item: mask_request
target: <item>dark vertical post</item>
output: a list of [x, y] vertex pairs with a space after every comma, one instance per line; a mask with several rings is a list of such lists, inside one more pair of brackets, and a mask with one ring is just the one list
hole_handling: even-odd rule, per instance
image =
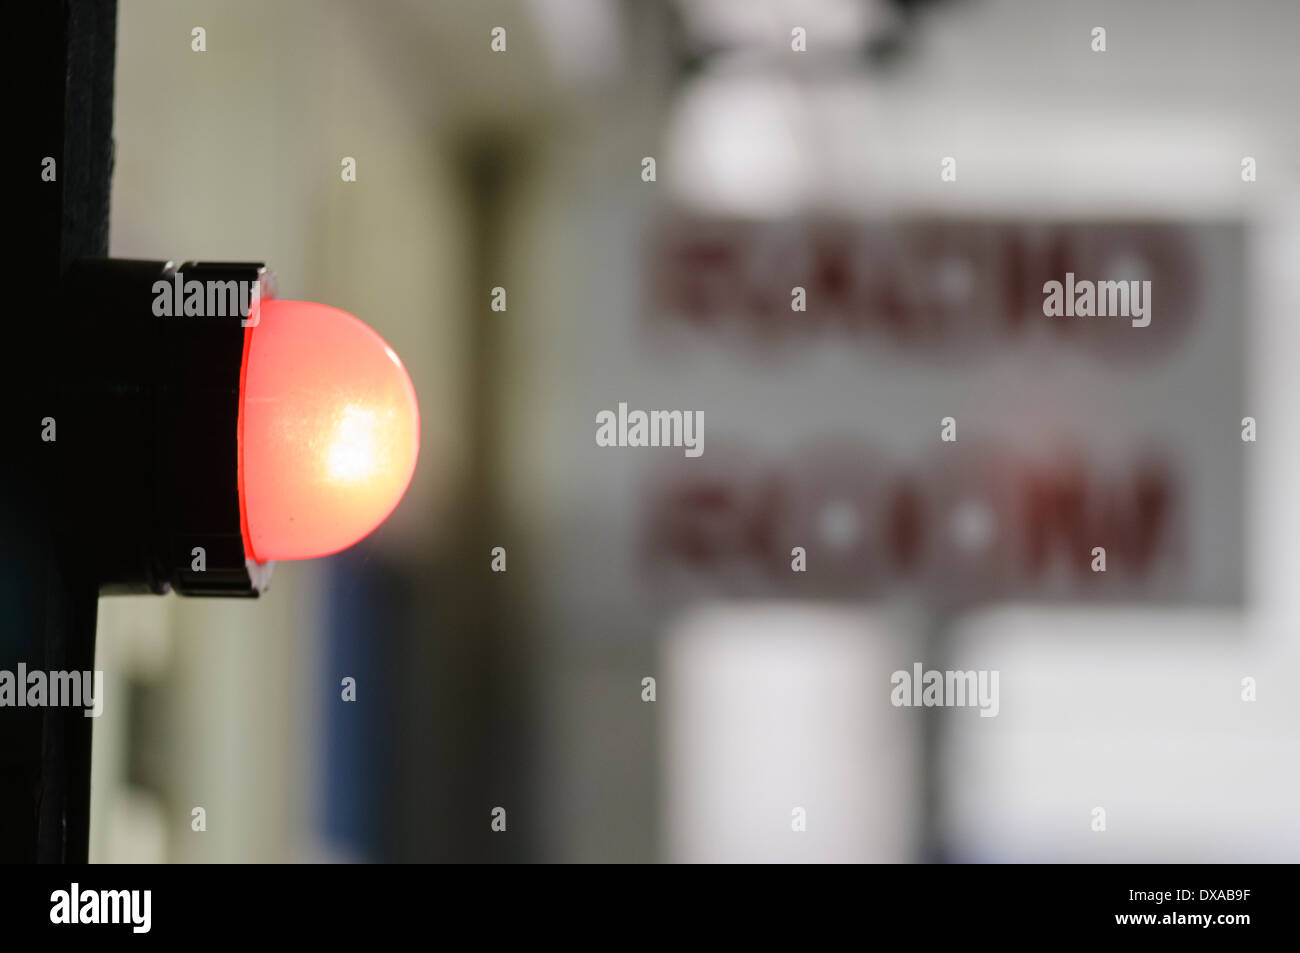
[[[60, 482], [59, 397], [54, 387], [65, 329], [59, 307], [59, 288], [68, 264], [78, 257], [107, 255], [116, 5], [115, 0], [31, 0], [6, 13], [6, 60], [23, 71], [10, 79], [10, 99], [22, 104], [10, 117], [18, 166], [10, 177], [13, 205], [28, 211], [15, 217], [6, 287], [13, 320], [6, 330], [6, 369], [0, 427], [5, 463], [0, 472], [0, 667], [16, 674], [19, 663], [30, 669], [76, 671], [93, 670], [98, 584], [67, 516], [77, 484]], [[0, 861], [85, 862], [88, 854], [90, 745], [92, 720], [79, 708], [4, 708], [0, 708]], [[51, 418], [55, 440], [42, 439]]]
[[[919, 822], [920, 860], [925, 863], [946, 863], [953, 860], [944, 832], [945, 770], [942, 763], [945, 715], [950, 711], [942, 707], [925, 707], [918, 712], [921, 720], [919, 783], [921, 801]], [[916, 643], [918, 647], [917, 659], [923, 662], [925, 669], [944, 670], [949, 667], [949, 658], [952, 652], [952, 635], [958, 612], [947, 604], [934, 604], [921, 607]]]
[[[539, 823], [531, 800], [533, 735], [531, 685], [535, 662], [527, 617], [520, 619], [527, 576], [526, 560], [515, 561], [523, 544], [511, 534], [502, 500], [504, 388], [503, 347], [511, 314], [491, 311], [491, 288], [508, 285], [508, 211], [528, 160], [528, 142], [485, 133], [465, 138], [458, 167], [467, 208], [467, 284], [469, 301], [464, 399], [468, 446], [455, 523], [446, 527], [446, 539], [429, 572], [427, 587], [434, 594], [424, 612], [438, 638], [427, 638], [428, 620], [411, 655], [437, 674], [427, 706], [437, 729], [416, 741], [422, 754], [407, 760], [451, 766], [441, 777], [407, 776], [404, 783], [414, 790], [432, 790], [420, 807], [420, 815], [438, 819], [438, 826], [426, 828], [423, 840], [437, 860], [481, 862], [520, 861], [535, 853]], [[491, 548], [507, 546], [510, 570], [503, 574], [490, 572]], [[493, 832], [491, 810], [498, 805], [507, 809], [507, 832]], [[465, 824], [446, 824], [446, 816], [468, 818]], [[508, 303], [512, 310], [527, 305], [513, 296]]]
[[[517, 785], [521, 755], [517, 748], [518, 725], [505, 713], [517, 710], [520, 687], [511, 680], [521, 662], [515, 637], [504, 629], [505, 611], [487, 561], [490, 548], [503, 538], [500, 506], [502, 403], [501, 363], [504, 315], [490, 309], [490, 289], [508, 282], [502, 275], [506, 261], [505, 226], [508, 196], [516, 181], [518, 157], [512, 143], [489, 137], [466, 144], [460, 168], [471, 214], [470, 318], [467, 360], [467, 397], [469, 448], [457, 561], [459, 630], [470, 675], [465, 710], [473, 713], [469, 733], [461, 738], [469, 778], [477, 779], [461, 793], [475, 825], [460, 847], [466, 860], [499, 861], [521, 858], [528, 826], [518, 822], [522, 809]], [[504, 838], [491, 833], [489, 809], [501, 804], [516, 821]]]

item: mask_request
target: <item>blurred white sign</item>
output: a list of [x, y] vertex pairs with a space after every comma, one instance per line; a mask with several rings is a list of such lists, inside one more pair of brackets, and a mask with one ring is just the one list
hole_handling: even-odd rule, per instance
[[[646, 502], [643, 539], [653, 564], [692, 591], [855, 597], [914, 587], [941, 601], [1016, 598], [1236, 601], [1241, 597], [1243, 458], [1253, 445], [1243, 441], [1243, 270], [1241, 229], [1229, 225], [970, 221], [753, 223], [683, 218], [666, 221], [649, 241], [644, 343], [655, 366], [674, 364], [673, 393], [698, 393], [710, 425], [709, 451], [698, 461], [659, 460]], [[1114, 293], [1121, 283], [1140, 282], [1146, 314], [1137, 321], [1085, 295]], [[1051, 281], [1079, 296], [1069, 315], [1044, 313]], [[807, 571], [796, 571], [797, 547], [805, 550]]]

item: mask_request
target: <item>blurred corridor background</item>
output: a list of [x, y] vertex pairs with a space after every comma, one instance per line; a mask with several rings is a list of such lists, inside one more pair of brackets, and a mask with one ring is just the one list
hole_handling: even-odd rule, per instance
[[[1297, 303], [1300, 290], [1300, 128], [1294, 123], [1300, 6], [1276, 0], [1147, 3], [986, 0], [426, 0], [226, 2], [120, 1], [111, 251], [117, 257], [267, 261], [284, 297], [329, 302], [369, 322], [403, 358], [421, 400], [422, 455], [408, 496], [375, 535], [335, 558], [280, 565], [261, 600], [101, 599], [98, 660], [112, 704], [95, 725], [92, 861], [1295, 861], [1300, 859], [1300, 698], [1285, 679], [1300, 668], [1300, 449]], [[1153, 323], [1054, 324], [1042, 315], [1042, 282], [1065, 274], [1154, 277]], [[915, 664], [1001, 672], [1000, 713], [892, 707], [889, 674]], [[619, 406], [703, 410], [705, 454], [596, 447], [595, 413]], [[1092, 546], [1108, 548], [1107, 573], [1092, 572]], [[956, 419], [957, 444], [938, 440], [946, 416]], [[791, 548], [806, 550], [807, 573], [791, 572]], [[342, 678], [357, 679], [357, 701], [340, 700]]]

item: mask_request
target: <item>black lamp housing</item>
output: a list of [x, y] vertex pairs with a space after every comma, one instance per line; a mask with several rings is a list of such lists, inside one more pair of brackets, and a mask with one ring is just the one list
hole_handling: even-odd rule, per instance
[[255, 597], [268, 586], [272, 565], [248, 560], [244, 551], [239, 492], [239, 429], [241, 380], [250, 307], [216, 308], [199, 315], [155, 314], [162, 286], [198, 281], [206, 288], [231, 288], [254, 288], [263, 300], [275, 297], [275, 278], [262, 263], [188, 262], [177, 268], [172, 262], [83, 258], [71, 264], [63, 285], [62, 312], [68, 332], [54, 400], [58, 472], [69, 508], [62, 526], [69, 549], [92, 563], [101, 594], [139, 593]]

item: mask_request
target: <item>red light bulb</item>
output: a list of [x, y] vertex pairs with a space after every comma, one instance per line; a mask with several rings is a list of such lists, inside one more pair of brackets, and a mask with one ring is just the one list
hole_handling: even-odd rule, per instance
[[324, 304], [264, 299], [257, 322], [245, 330], [240, 402], [238, 483], [245, 554], [258, 562], [322, 557], [351, 546], [374, 530], [395, 509], [412, 477], [419, 448], [419, 412], [413, 386], [399, 358], [376, 332], [348, 313]]

